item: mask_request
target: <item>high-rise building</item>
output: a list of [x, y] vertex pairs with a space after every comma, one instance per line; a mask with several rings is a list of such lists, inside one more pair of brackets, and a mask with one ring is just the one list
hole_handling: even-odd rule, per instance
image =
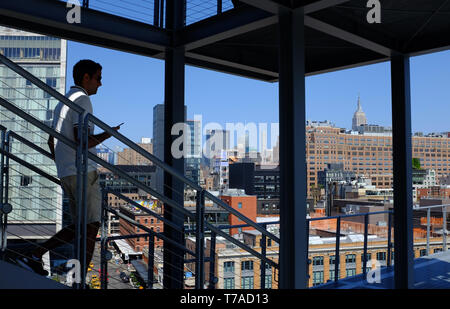
[[[8, 216], [10, 233], [15, 233], [22, 238], [34, 239], [38, 238], [45, 238], [52, 235], [61, 228], [63, 217], [62, 200], [62, 190], [59, 186], [11, 160], [9, 172], [10, 173], [9, 200], [13, 207], [13, 212]], [[61, 39], [17, 30], [0, 27], [0, 53], [16, 63], [57, 91], [64, 94], [66, 86], [66, 66], [67, 42]], [[51, 126], [53, 117], [53, 110], [59, 102], [42, 90], [4, 66], [0, 64], [0, 95], [4, 98], [32, 116]], [[30, 124], [2, 107], [0, 107], [0, 124], [24, 137], [44, 149], [48, 150], [47, 142], [48, 134]], [[32, 164], [51, 175], [56, 176], [56, 167], [52, 160], [26, 146], [18, 141], [13, 140], [11, 146], [12, 153]], [[28, 228], [29, 224], [33, 224], [33, 228]]]
[[185, 159], [185, 175], [193, 181], [199, 185], [200, 179], [200, 166], [202, 155], [202, 128], [201, 121], [195, 120], [189, 120], [185, 123], [189, 126], [189, 135], [185, 137], [187, 138], [186, 145], [187, 149]]
[[[164, 161], [164, 123], [165, 119], [164, 114], [164, 104], [156, 104], [153, 109], [153, 147], [154, 155], [161, 160]], [[156, 190], [161, 193], [163, 192], [164, 184], [164, 174], [161, 168], [157, 167], [156, 170], [155, 185], [156, 183]], [[184, 121], [186, 121], [187, 108], [185, 105], [184, 110]]]
[[360, 101], [360, 97], [358, 95], [357, 109], [354, 114], [353, 116], [352, 123], [352, 130], [354, 131], [358, 131], [358, 127], [362, 125], [366, 125], [367, 123], [366, 115], [365, 114], [362, 109]]
[[212, 159], [216, 155], [220, 155], [221, 150], [226, 150], [230, 149], [230, 131], [226, 130], [213, 129], [209, 130], [206, 130], [205, 154], [208, 159]]

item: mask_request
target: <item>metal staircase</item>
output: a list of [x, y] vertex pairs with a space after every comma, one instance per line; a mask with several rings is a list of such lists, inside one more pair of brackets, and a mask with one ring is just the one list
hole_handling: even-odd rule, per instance
[[[101, 262], [100, 275], [102, 288], [107, 288], [107, 262], [111, 257], [107, 245], [111, 240], [132, 237], [143, 237], [145, 234], [130, 235], [126, 237], [116, 236], [112, 237], [107, 235], [106, 230], [107, 212], [112, 213], [143, 230], [149, 238], [148, 289], [153, 287], [154, 248], [152, 244], [158, 238], [184, 252], [182, 257], [184, 263], [195, 262], [195, 288], [202, 289], [205, 285], [205, 273], [209, 271], [209, 287], [214, 288], [218, 280], [214, 276], [214, 263], [216, 236], [219, 236], [251, 255], [260, 260], [261, 277], [267, 267], [279, 269], [278, 261], [266, 256], [266, 241], [262, 242], [261, 250], [257, 250], [228, 234], [223, 228], [215, 226], [206, 220], [205, 211], [205, 198], [224, 209], [231, 216], [236, 216], [247, 226], [251, 227], [262, 234], [263, 239], [270, 239], [278, 244], [281, 239], [266, 230], [264, 225], [258, 224], [227, 204], [145, 150], [95, 116], [88, 114], [83, 117], [83, 110], [64, 96], [1, 54], [0, 63], [74, 110], [79, 114], [79, 123], [84, 123], [83, 130], [79, 130], [78, 144], [55, 131], [43, 121], [31, 115], [8, 100], [0, 96], [0, 105], [11, 113], [76, 150], [77, 158], [78, 208], [81, 212], [86, 206], [87, 162], [92, 161], [107, 169], [167, 205], [195, 223], [194, 229], [188, 231], [160, 215], [142, 206], [118, 192], [103, 190], [101, 236], [99, 240], [101, 247]], [[196, 192], [196, 212], [191, 212], [171, 198], [129, 175], [118, 167], [107, 162], [88, 151], [88, 123], [96, 125], [125, 145], [144, 157], [168, 174]], [[55, 184], [60, 185], [59, 179], [12, 152], [10, 148], [12, 138], [20, 142], [41, 154], [51, 158], [50, 153], [32, 141], [5, 127], [1, 127], [1, 176], [0, 180], [1, 194], [0, 214], [1, 220], [1, 254], [4, 260], [8, 250], [8, 216], [14, 207], [9, 200], [8, 192], [10, 188], [9, 179], [9, 160], [12, 160]], [[113, 194], [124, 200], [186, 236], [189, 232], [195, 236], [195, 250], [187, 249], [186, 244], [175, 241], [162, 232], [156, 232], [137, 222], [108, 206], [106, 198], [108, 193]], [[62, 285], [4, 262], [0, 261], [0, 288], [11, 288], [66, 287]], [[84, 288], [86, 281], [85, 261], [86, 241], [86, 225], [83, 221], [83, 216], [77, 216], [80, 218], [76, 224], [75, 258], [80, 261], [81, 277], [80, 288]], [[205, 235], [211, 235], [210, 253], [205, 252]], [[205, 263], [211, 261], [210, 270], [205, 270]], [[12, 276], [27, 279], [22, 281], [12, 280]], [[264, 279], [260, 281], [263, 289]]]

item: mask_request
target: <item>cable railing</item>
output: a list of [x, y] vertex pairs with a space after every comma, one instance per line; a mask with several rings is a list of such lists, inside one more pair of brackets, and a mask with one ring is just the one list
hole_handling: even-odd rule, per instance
[[[86, 243], [87, 233], [81, 210], [85, 213], [86, 202], [87, 166], [91, 161], [104, 167], [141, 190], [155, 197], [169, 207], [164, 207], [165, 213], [170, 211], [180, 219], [190, 218], [195, 222], [196, 232], [195, 251], [186, 249], [183, 245], [167, 237], [162, 233], [156, 233], [142, 226], [139, 227], [149, 233], [149, 237], [161, 239], [175, 248], [180, 249], [183, 255], [178, 257], [183, 260], [186, 253], [195, 258], [196, 288], [203, 288], [205, 279], [204, 265], [208, 260], [203, 249], [205, 245], [205, 230], [222, 237], [236, 246], [275, 268], [278, 268], [278, 264], [257, 251], [206, 221], [205, 212], [205, 198], [207, 198], [231, 215], [235, 216], [275, 242], [279, 242], [279, 238], [245, 216], [215, 196], [201, 188], [198, 184], [187, 178], [172, 167], [167, 165], [97, 118], [89, 114], [85, 115], [83, 110], [71, 101], [5, 57], [0, 54], [0, 62], [12, 70], [72, 109], [79, 114], [79, 123], [84, 123], [83, 130], [78, 130], [78, 144], [68, 139], [48, 126], [45, 122], [36, 118], [0, 96], [0, 105], [14, 115], [26, 121], [26, 126], [31, 125], [52, 136], [75, 150], [77, 154], [77, 178], [78, 210], [79, 212], [75, 226], [76, 235], [80, 235], [75, 244], [76, 252], [75, 256], [81, 265], [81, 281], [80, 288], [84, 288], [86, 281]], [[92, 123], [103, 130], [147, 159], [180, 182], [197, 192], [197, 204], [195, 212], [190, 212], [173, 199], [166, 196], [120, 170], [117, 166], [110, 164], [88, 151], [87, 135], [89, 123]], [[11, 159], [21, 165], [42, 176], [55, 184], [60, 185], [59, 179], [41, 170], [26, 160], [20, 158], [9, 151], [10, 139], [13, 138], [47, 157], [51, 156], [49, 152], [34, 144], [15, 132], [9, 130], [8, 132], [2, 131], [2, 164], [4, 158]], [[6, 248], [6, 237], [7, 215], [13, 209], [7, 202], [2, 203], [2, 241], [2, 249]], [[107, 210], [132, 224], [137, 224], [124, 216], [112, 208], [107, 208]], [[4, 187], [8, 191], [7, 175], [2, 176], [2, 196]], [[183, 197], [183, 192], [173, 192]], [[165, 222], [166, 226], [170, 226], [169, 222]], [[171, 265], [176, 268], [180, 265]], [[125, 196], [120, 197], [126, 201]], [[167, 188], [174, 191], [172, 187]], [[1, 171], [8, 171], [8, 168]]]
[[[67, 3], [80, 5], [81, 7], [98, 11], [140, 22], [152, 25], [156, 27], [164, 28], [165, 24], [165, 20], [166, 0], [160, 0], [91, 0], [87, 1], [77, 0], [59, 0]], [[239, 1], [233, 0], [184, 0], [184, 22], [186, 26], [203, 20], [222, 13], [242, 5]]]

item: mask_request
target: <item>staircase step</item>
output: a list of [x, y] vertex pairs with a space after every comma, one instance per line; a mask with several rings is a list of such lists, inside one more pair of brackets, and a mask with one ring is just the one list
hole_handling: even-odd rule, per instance
[[70, 289], [70, 288], [60, 283], [37, 274], [20, 267], [4, 261], [0, 261], [0, 289]]

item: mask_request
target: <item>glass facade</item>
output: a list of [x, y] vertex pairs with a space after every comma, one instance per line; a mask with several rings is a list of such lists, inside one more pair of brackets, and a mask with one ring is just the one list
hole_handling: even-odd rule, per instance
[[185, 160], [185, 175], [193, 181], [198, 184], [200, 180], [200, 166], [202, 154], [201, 143], [201, 122], [196, 120], [193, 121], [189, 120], [185, 123], [189, 126], [190, 136], [187, 137], [189, 140], [185, 142], [188, 148]]
[[[66, 41], [59, 39], [6, 28], [0, 26], [0, 53], [13, 61], [60, 93], [65, 93], [66, 73]], [[51, 223], [62, 224], [62, 191], [59, 186], [26, 168], [10, 160], [10, 174], [9, 201], [13, 207], [13, 212], [8, 216], [9, 222], [19, 221], [23, 223]], [[33, 84], [3, 65], [0, 65], [0, 96], [50, 127], [53, 116], [53, 111], [58, 101]], [[48, 150], [47, 141], [49, 135], [4, 108], [0, 106], [0, 124], [11, 130], [44, 149]], [[11, 149], [12, 153], [32, 164], [51, 175], [56, 176], [56, 168], [53, 161], [20, 142], [12, 138]]]

